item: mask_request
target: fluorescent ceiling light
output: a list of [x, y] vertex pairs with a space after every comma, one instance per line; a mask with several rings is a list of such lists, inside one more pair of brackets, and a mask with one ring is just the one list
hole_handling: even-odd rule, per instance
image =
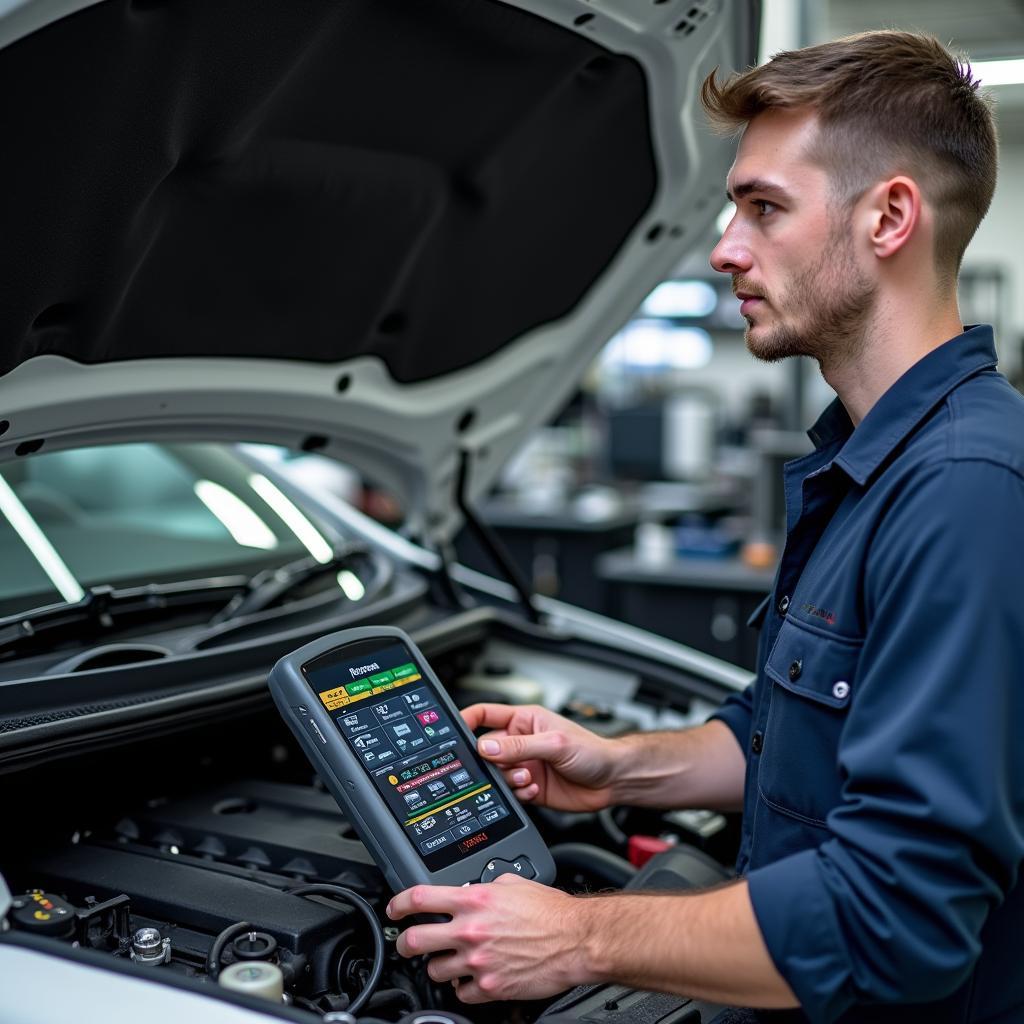
[[675, 326], [660, 320], [638, 319], [629, 323], [608, 343], [601, 357], [604, 368], [610, 371], [657, 372], [672, 369], [699, 369], [710, 363], [713, 353], [713, 344], [709, 333], [699, 328]]
[[348, 569], [339, 571], [337, 578], [338, 583], [347, 598], [354, 602], [360, 601], [365, 595], [365, 587], [356, 575]]
[[718, 297], [714, 288], [706, 282], [698, 280], [677, 280], [662, 282], [649, 296], [641, 308], [642, 315], [656, 317], [703, 317], [708, 315], [716, 308]]
[[86, 593], [36, 522], [4, 478], [0, 475], [0, 511], [7, 519], [65, 601], [73, 604], [83, 599]]
[[239, 545], [271, 551], [278, 546], [277, 537], [256, 512], [236, 495], [221, 485], [201, 478], [194, 483], [194, 491], [197, 497], [222, 524]]
[[1024, 84], [1024, 58], [976, 62], [971, 64], [972, 73], [981, 83], [983, 87], [1003, 86]]
[[252, 474], [248, 481], [253, 490], [259, 495], [288, 526], [314, 559], [321, 564], [327, 564], [333, 557], [332, 548], [308, 518], [281, 490], [262, 474]]

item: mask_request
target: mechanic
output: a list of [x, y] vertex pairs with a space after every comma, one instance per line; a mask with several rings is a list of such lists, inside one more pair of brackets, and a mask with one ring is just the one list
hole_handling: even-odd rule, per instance
[[464, 713], [471, 728], [486, 728], [479, 750], [502, 768], [521, 800], [573, 812], [611, 806], [743, 808], [743, 825], [736, 879], [703, 892], [577, 897], [512, 876], [464, 889], [414, 887], [391, 900], [391, 918], [426, 912], [452, 915], [450, 923], [413, 925], [398, 940], [402, 955], [433, 953], [429, 974], [454, 983], [464, 1002], [549, 996], [579, 983], [613, 981], [747, 1008], [793, 1008], [794, 1020], [1024, 1021], [1024, 976], [1018, 957], [1024, 926], [1024, 742], [1024, 400], [998, 372], [991, 328], [961, 326], [956, 286], [961, 258], [994, 193], [997, 150], [992, 114], [969, 69], [931, 37], [886, 30], [786, 53], [722, 83], [712, 73], [701, 93], [713, 125], [743, 131], [727, 184], [736, 212], [710, 258], [742, 301], [748, 348], [761, 360], [811, 355], [838, 396], [810, 432], [816, 450], [786, 466], [787, 540], [771, 596], [757, 618], [762, 631], [756, 681], [695, 730], [602, 739], [542, 708], [476, 704]]

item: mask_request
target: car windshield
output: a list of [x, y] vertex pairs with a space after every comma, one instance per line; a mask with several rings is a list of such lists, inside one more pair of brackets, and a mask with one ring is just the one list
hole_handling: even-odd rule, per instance
[[87, 588], [103, 584], [119, 587], [168, 582], [239, 573], [249, 574], [307, 556], [326, 562], [337, 537], [239, 450], [227, 445], [135, 443], [41, 454], [0, 466], [0, 616], [13, 615], [44, 604], [79, 600]]

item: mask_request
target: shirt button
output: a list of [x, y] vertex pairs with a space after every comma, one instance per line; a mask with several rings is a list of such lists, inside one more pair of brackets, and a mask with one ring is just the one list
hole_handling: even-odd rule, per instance
[[802, 661], [798, 659], [793, 661], [790, 665], [788, 670], [788, 674], [791, 681], [797, 680], [800, 676], [802, 672]]
[[850, 689], [848, 682], [844, 681], [837, 681], [832, 688], [833, 697], [838, 700], [843, 700], [849, 695]]
[[785, 595], [778, 601], [777, 608], [779, 614], [784, 616], [788, 610], [790, 603], [790, 599], [788, 595]]
[[763, 735], [759, 730], [753, 734], [751, 741], [751, 749], [754, 754], [761, 754], [763, 747]]

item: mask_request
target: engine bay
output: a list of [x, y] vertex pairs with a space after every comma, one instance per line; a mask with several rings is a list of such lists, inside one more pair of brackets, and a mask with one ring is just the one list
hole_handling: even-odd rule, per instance
[[[717, 1009], [678, 997], [608, 986], [586, 987], [545, 1003], [464, 1006], [449, 987], [430, 980], [423, 958], [403, 959], [394, 948], [399, 932], [383, 914], [391, 892], [369, 854], [280, 719], [268, 704], [126, 742], [63, 756], [6, 775], [0, 780], [9, 822], [0, 867], [14, 897], [4, 941], [25, 941], [74, 955], [98, 953], [153, 980], [183, 982], [219, 998], [257, 998], [305, 1019], [358, 1020], [396, 1021], [427, 1010], [480, 1021], [707, 1021]], [[541, 702], [607, 736], [648, 728], [675, 728], [703, 720], [712, 704], [656, 689], [640, 673], [493, 635], [432, 656], [437, 670], [459, 707], [484, 699], [518, 703]], [[679, 889], [711, 884], [726, 878], [736, 842], [736, 822], [713, 812], [658, 812], [619, 808], [590, 815], [528, 809], [557, 864], [557, 885], [570, 893], [619, 888]]]

